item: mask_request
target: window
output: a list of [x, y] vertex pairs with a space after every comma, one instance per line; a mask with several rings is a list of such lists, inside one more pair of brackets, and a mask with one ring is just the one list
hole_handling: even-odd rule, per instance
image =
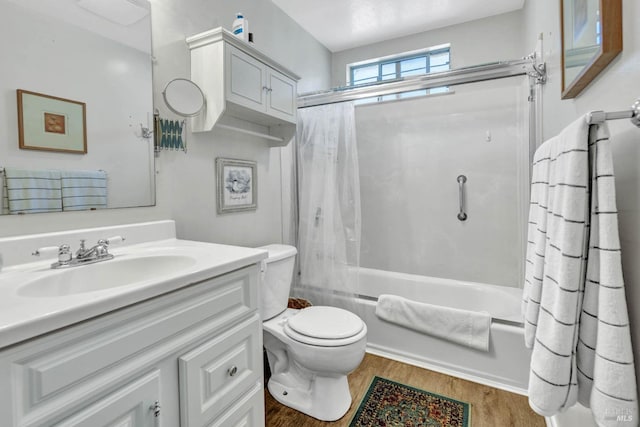
[[[433, 47], [425, 50], [409, 52], [388, 57], [351, 64], [347, 65], [349, 86], [363, 85], [406, 77], [448, 70], [450, 69], [450, 46], [446, 44]], [[437, 87], [439, 88], [426, 89], [378, 97], [377, 100], [399, 99], [430, 94], [448, 92], [448, 87]]]

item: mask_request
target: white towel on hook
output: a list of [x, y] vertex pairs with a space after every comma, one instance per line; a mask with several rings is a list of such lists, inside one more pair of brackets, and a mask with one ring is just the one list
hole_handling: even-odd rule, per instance
[[69, 171], [61, 171], [62, 207], [64, 211], [99, 209], [103, 209], [107, 207], [107, 175], [105, 171], [99, 170], [73, 170]]
[[592, 126], [590, 138], [591, 185], [591, 213], [588, 261], [577, 348], [577, 360], [579, 400], [583, 405], [590, 407], [599, 426], [638, 425], [637, 387], [622, 269], [612, 156], [607, 125]]
[[529, 380], [529, 405], [541, 415], [549, 416], [561, 412], [577, 401], [577, 382], [575, 352], [584, 278], [588, 213], [588, 125], [583, 117], [571, 124], [557, 136], [545, 142], [535, 153], [533, 166], [523, 307], [525, 322], [525, 345], [533, 347]]
[[440, 306], [412, 301], [399, 296], [383, 294], [379, 296], [375, 311], [377, 316], [384, 320], [433, 336], [450, 341], [482, 351], [489, 351], [489, 344], [491, 317], [488, 312], [477, 312]]
[[636, 382], [621, 264], [612, 162], [606, 125], [588, 127], [585, 119], [581, 118], [569, 126], [558, 136], [544, 143], [534, 157], [528, 243], [523, 305], [525, 320], [525, 344], [533, 347], [529, 383], [529, 403], [536, 412], [548, 416], [565, 410], [578, 400], [591, 409], [599, 426], [637, 425], [638, 415]]
[[55, 170], [30, 170], [11, 168], [6, 167], [4, 171], [4, 182], [6, 186], [7, 205], [8, 213], [13, 214], [48, 212], [57, 212], [62, 210], [60, 172]]

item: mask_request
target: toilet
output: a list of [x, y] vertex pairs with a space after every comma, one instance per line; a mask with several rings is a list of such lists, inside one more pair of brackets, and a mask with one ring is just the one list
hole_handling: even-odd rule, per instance
[[365, 355], [367, 329], [365, 323], [355, 314], [339, 308], [324, 306], [313, 306], [298, 310], [287, 308], [297, 250], [293, 246], [274, 244], [259, 248], [269, 251], [268, 258], [263, 262], [259, 309], [263, 322], [263, 337], [271, 374], [267, 387], [271, 395], [280, 403], [323, 421], [334, 421], [342, 417], [348, 410], [352, 401], [346, 376], [358, 367]]

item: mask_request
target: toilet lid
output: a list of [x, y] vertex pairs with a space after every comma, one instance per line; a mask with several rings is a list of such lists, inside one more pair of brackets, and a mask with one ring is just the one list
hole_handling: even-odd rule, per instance
[[288, 325], [290, 329], [299, 334], [309, 337], [319, 339], [342, 339], [352, 337], [360, 333], [364, 327], [364, 322], [356, 315], [348, 311], [339, 308], [324, 306], [312, 306], [301, 310], [295, 315], [288, 319]]

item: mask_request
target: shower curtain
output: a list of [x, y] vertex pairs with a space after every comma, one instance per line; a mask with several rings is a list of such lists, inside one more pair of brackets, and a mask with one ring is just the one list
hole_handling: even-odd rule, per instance
[[309, 298], [314, 305], [335, 305], [336, 298], [341, 298], [343, 308], [345, 303], [352, 309], [357, 285], [357, 269], [359, 265], [361, 224], [360, 211], [360, 192], [355, 123], [355, 112], [353, 103], [339, 103], [301, 109], [298, 111], [297, 144], [299, 219], [298, 239], [300, 275], [295, 295]]

